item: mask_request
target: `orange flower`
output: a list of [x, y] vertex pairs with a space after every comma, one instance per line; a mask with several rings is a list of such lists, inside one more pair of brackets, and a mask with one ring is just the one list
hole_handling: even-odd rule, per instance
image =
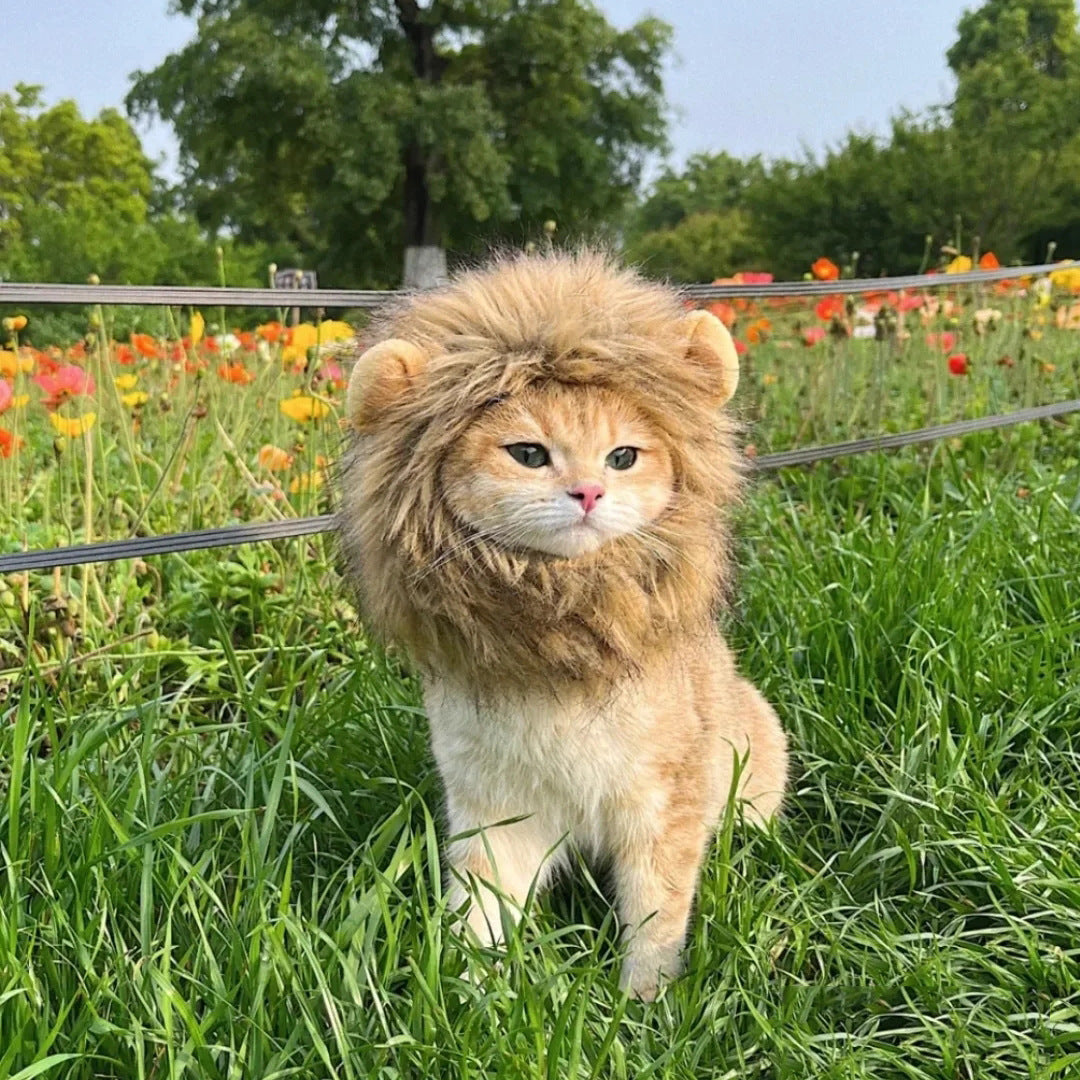
[[223, 364], [218, 366], [217, 371], [218, 376], [228, 382], [239, 385], [245, 385], [255, 380], [255, 375], [251, 372], [242, 364], [238, 363], [228, 365]]
[[282, 400], [279, 406], [282, 413], [297, 422], [304, 423], [323, 417], [329, 412], [329, 405], [313, 397], [298, 394], [292, 397]]
[[6, 350], [0, 350], [0, 376], [13, 377], [20, 372], [25, 373], [33, 370], [34, 362], [31, 357]]
[[255, 333], [271, 344], [275, 343], [280, 340], [284, 333], [285, 328], [280, 322], [272, 322], [257, 326]]
[[988, 251], [981, 256], [978, 263], [979, 269], [986, 270], [994, 270], [1000, 268], [1000, 264], [994, 252]]
[[730, 330], [736, 321], [737, 315], [733, 306], [727, 302], [721, 301], [717, 301], [707, 306], [707, 310], [717, 318]]
[[117, 363], [126, 366], [133, 364], [135, 361], [135, 356], [133, 351], [128, 345], [122, 344], [117, 344]]
[[152, 359], [159, 356], [159, 349], [155, 338], [151, 335], [143, 333], [133, 333], [130, 336], [130, 342], [135, 351], [145, 358]]
[[6, 429], [0, 428], [0, 457], [9, 458], [24, 444], [24, 440]]
[[258, 452], [257, 459], [259, 466], [273, 472], [282, 471], [289, 468], [293, 462], [293, 456], [283, 449], [271, 444], [264, 444]]
[[811, 271], [813, 275], [817, 280], [828, 281], [837, 280], [840, 275], [839, 267], [826, 257], [820, 257], [811, 265]]
[[749, 343], [756, 345], [767, 339], [771, 331], [771, 323], [768, 318], [762, 317], [753, 321], [746, 329], [746, 338]]

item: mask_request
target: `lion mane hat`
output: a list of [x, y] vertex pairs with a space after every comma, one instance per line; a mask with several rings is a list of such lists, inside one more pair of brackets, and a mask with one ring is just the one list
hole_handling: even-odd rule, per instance
[[[605, 255], [588, 252], [500, 257], [436, 290], [410, 295], [375, 320], [364, 336], [365, 349], [352, 370], [345, 407], [350, 444], [342, 462], [339, 529], [349, 574], [358, 586], [364, 621], [380, 640], [404, 647], [420, 669], [456, 677], [473, 688], [598, 683], [638, 668], [642, 660], [709, 631], [722, 600], [729, 563], [726, 512], [739, 496], [740, 476], [732, 419], [722, 409], [738, 383], [738, 359], [729, 333], [710, 313], [687, 310], [678, 292], [619, 267]], [[458, 520], [447, 505], [441, 473], [451, 447], [487, 407], [536, 384], [601, 387], [634, 405], [665, 439], [674, 464], [675, 490], [667, 510], [650, 526], [573, 559], [502, 547]]]

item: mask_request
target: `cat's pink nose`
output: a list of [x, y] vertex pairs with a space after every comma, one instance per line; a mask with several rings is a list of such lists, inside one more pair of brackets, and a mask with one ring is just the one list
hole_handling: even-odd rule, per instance
[[605, 489], [601, 484], [580, 484], [568, 492], [571, 498], [580, 501], [585, 512], [589, 513], [593, 510], [599, 500], [603, 497]]

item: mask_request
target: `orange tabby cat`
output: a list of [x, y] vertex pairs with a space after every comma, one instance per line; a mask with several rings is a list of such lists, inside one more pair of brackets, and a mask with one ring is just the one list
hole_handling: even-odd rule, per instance
[[711, 314], [684, 311], [677, 294], [587, 253], [503, 259], [440, 290], [411, 297], [372, 328], [373, 345], [356, 363], [348, 389], [347, 416], [354, 434], [343, 472], [341, 534], [368, 624], [384, 639], [405, 646], [421, 673], [434, 753], [445, 786], [450, 833], [451, 901], [484, 943], [501, 939], [500, 897], [511, 912], [565, 862], [569, 843], [610, 865], [627, 944], [621, 984], [637, 997], [652, 998], [662, 978], [677, 972], [701, 862], [739, 767], [738, 792], [750, 819], [765, 820], [780, 807], [787, 771], [786, 739], [772, 709], [750, 683], [739, 677], [715, 623], [729, 567], [725, 514], [738, 495], [739, 475], [730, 422], [722, 409], [738, 382], [737, 358], [728, 332]]

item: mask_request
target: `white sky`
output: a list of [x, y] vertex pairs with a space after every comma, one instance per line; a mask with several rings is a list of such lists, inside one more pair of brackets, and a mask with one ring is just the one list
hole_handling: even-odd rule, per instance
[[[599, 0], [599, 5], [616, 25], [625, 26], [650, 10], [675, 26], [675, 56], [667, 77], [668, 98], [677, 113], [670, 134], [677, 163], [696, 150], [724, 150], [738, 155], [799, 156], [804, 147], [816, 151], [839, 141], [847, 130], [883, 132], [890, 117], [903, 106], [916, 110], [948, 99], [952, 86], [943, 54], [955, 37], [955, 25], [964, 8], [977, 5], [973, 0], [616, 0]], [[0, 0], [0, 24], [5, 42], [0, 77], [0, 91], [20, 81], [43, 84], [47, 102], [71, 97], [90, 115], [107, 105], [121, 106], [134, 69], [148, 69], [193, 36], [193, 22], [167, 13], [168, 0]], [[175, 152], [170, 130], [160, 126], [140, 130], [150, 157]]]

